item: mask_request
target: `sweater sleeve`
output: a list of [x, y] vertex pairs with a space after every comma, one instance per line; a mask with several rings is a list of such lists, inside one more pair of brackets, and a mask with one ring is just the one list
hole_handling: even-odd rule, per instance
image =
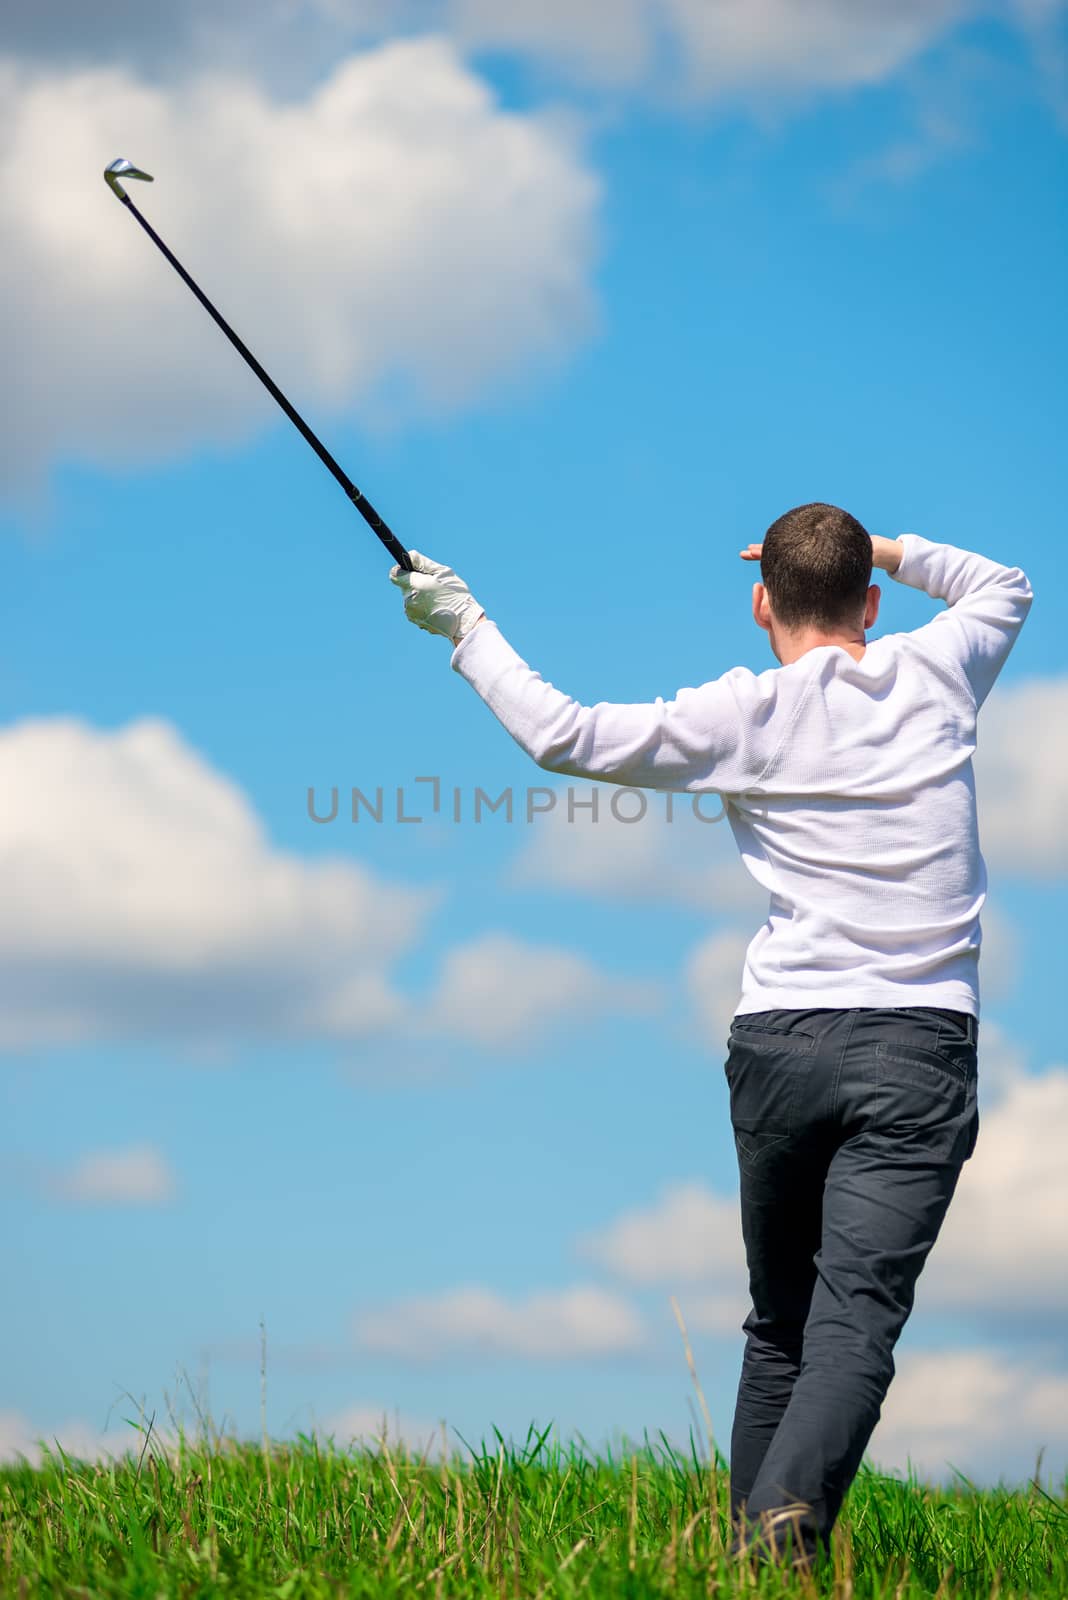
[[1030, 609], [1033, 597], [1030, 583], [1020, 568], [1003, 566], [983, 556], [912, 534], [900, 535], [905, 554], [892, 578], [947, 602], [947, 609], [926, 625], [912, 632], [909, 637], [957, 670], [970, 685], [978, 709], [995, 683]]
[[658, 697], [650, 703], [582, 705], [545, 681], [504, 638], [496, 624], [486, 618], [466, 635], [452, 652], [451, 665], [475, 689], [506, 730], [539, 767], [552, 772], [609, 781], [623, 786], [686, 792], [711, 789], [723, 794], [742, 792], [768, 760], [761, 749], [760, 731], [775, 690], [766, 688], [762, 713], [753, 718], [751, 684], [761, 682], [748, 669], [738, 668], [697, 688], [682, 688], [670, 702]]

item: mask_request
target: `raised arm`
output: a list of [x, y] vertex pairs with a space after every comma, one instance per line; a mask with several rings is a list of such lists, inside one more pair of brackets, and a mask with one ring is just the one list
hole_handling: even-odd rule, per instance
[[999, 674], [1029, 612], [1033, 597], [1029, 580], [1019, 567], [1007, 567], [985, 557], [944, 543], [935, 543], [915, 534], [903, 534], [898, 542], [904, 546], [904, 554], [893, 576], [898, 581], [947, 602], [947, 608], [930, 623], [912, 632], [911, 638], [955, 668], [970, 684], [977, 708], [984, 702]]
[[[872, 563], [874, 568], [885, 571], [891, 576], [895, 573], [903, 556], [904, 548], [900, 540], [869, 534], [872, 546]], [[761, 559], [763, 544], [759, 542], [752, 542], [741, 549], [739, 553], [743, 560], [757, 561]]]
[[406, 615], [420, 627], [448, 638], [453, 647], [450, 665], [471, 684], [513, 739], [544, 770], [631, 786], [685, 792], [715, 790], [725, 794], [742, 792], [763, 771], [772, 752], [764, 749], [764, 729], [777, 692], [773, 673], [757, 677], [741, 666], [699, 687], [680, 689], [674, 699], [628, 704], [600, 702], [587, 707], [557, 689], [520, 657], [453, 570], [412, 551], [412, 572], [393, 567], [389, 577], [404, 593]]
[[[754, 703], [761, 695], [759, 680], [747, 669], [737, 668], [696, 688], [681, 688], [672, 700], [584, 705], [554, 687], [520, 657], [493, 622], [485, 618], [454, 649], [450, 665], [471, 684], [503, 726], [540, 768], [556, 773], [604, 780], [626, 786], [687, 792], [715, 789], [723, 793], [739, 793], [755, 779], [770, 755], [759, 750], [761, 717], [754, 718]], [[764, 698], [775, 691], [764, 688]]]

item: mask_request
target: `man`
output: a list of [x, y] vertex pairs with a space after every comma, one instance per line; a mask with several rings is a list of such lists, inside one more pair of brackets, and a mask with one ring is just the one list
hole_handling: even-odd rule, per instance
[[[580, 705], [546, 682], [520, 658], [452, 570], [412, 553], [413, 574], [392, 570], [410, 620], [451, 640], [452, 662], [536, 764], [549, 771], [656, 790], [720, 792], [746, 868], [769, 893], [769, 916], [748, 946], [725, 1066], [740, 1174], [741, 1214], [752, 1301], [731, 1443], [733, 1550], [807, 1565], [828, 1552], [831, 1530], [858, 1468], [895, 1370], [891, 1352], [913, 1306], [915, 1285], [977, 1137], [978, 962], [987, 876], [978, 841], [972, 764], [977, 718], [1028, 613], [1033, 594], [1023, 571], [914, 534], [874, 538], [847, 512], [821, 502], [789, 510], [740, 555], [762, 563], [751, 606], [780, 666], [757, 674], [740, 666], [665, 703]], [[949, 605], [926, 626], [868, 641], [882, 591], [870, 582], [872, 567]]]

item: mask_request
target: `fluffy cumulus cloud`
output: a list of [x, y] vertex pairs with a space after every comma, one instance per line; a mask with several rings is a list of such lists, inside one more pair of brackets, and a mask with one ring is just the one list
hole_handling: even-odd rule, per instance
[[[556, 1026], [575, 1028], [608, 1013], [642, 1017], [656, 1011], [662, 997], [656, 984], [614, 977], [578, 952], [496, 931], [447, 949], [424, 996], [405, 998], [394, 985], [393, 966], [420, 936], [444, 889], [386, 882], [352, 859], [308, 860], [274, 849], [245, 794], [192, 750], [168, 722], [146, 718], [111, 732], [74, 719], [25, 720], [0, 734], [0, 960], [0, 1049], [115, 1039], [163, 1038], [203, 1052], [248, 1040], [329, 1039], [371, 1047], [377, 1074], [382, 1061], [372, 1047], [389, 1031], [391, 1070], [437, 1070], [443, 1041], [495, 1052], [532, 1050]], [[142, 1148], [110, 1155], [56, 1182], [70, 1198], [158, 1198], [168, 1186], [157, 1156]]]
[[[963, 1169], [952, 1204], [919, 1281], [916, 1304], [921, 1316], [935, 1311], [962, 1316], [984, 1330], [1043, 1339], [1062, 1324], [1068, 1309], [1068, 1283], [1056, 1267], [1063, 1257], [1063, 1220], [1068, 1214], [1068, 1172], [1063, 1159], [1063, 1129], [1068, 1111], [1068, 1069], [1058, 1066], [1032, 1074], [1001, 1029], [984, 1022], [980, 1042], [980, 1133], [975, 1153]], [[731, 1194], [716, 1192], [697, 1179], [668, 1185], [658, 1198], [576, 1238], [574, 1252], [632, 1287], [663, 1287], [678, 1294], [688, 1320], [698, 1330], [733, 1334], [745, 1313], [746, 1266], [736, 1188], [737, 1172], [731, 1171]]]
[[455, 407], [495, 382], [559, 355], [594, 325], [596, 314], [589, 286], [599, 188], [566, 123], [548, 116], [508, 112], [444, 38], [395, 41], [345, 59], [299, 99], [275, 99], [254, 77], [209, 69], [174, 86], [160, 86], [115, 65], [56, 70], [0, 57], [0, 204], [19, 224], [7, 234], [0, 338], [21, 388], [0, 440], [0, 479], [18, 483], [57, 455], [102, 462], [169, 458], [196, 444], [236, 442], [281, 419], [274, 404], [131, 218], [123, 215], [100, 178], [115, 155], [128, 155], [156, 176], [155, 186], [129, 185], [163, 237], [303, 412], [357, 410], [382, 419]]
[[[440, 1460], [444, 1442], [440, 1423], [384, 1407], [367, 1404], [354, 1404], [333, 1412], [312, 1430], [323, 1440], [333, 1439], [337, 1448], [343, 1451], [352, 1447], [376, 1453], [383, 1447], [393, 1454], [401, 1445], [409, 1455]], [[452, 1454], [456, 1448], [455, 1438], [447, 1431], [447, 1454]]]
[[663, 0], [660, 9], [674, 35], [675, 52], [693, 93], [705, 96], [742, 91], [833, 89], [881, 81], [973, 9], [963, 0], [833, 0], [671, 0]]
[[101, 0], [90, 9], [77, 0], [55, 0], [45, 9], [31, 0], [14, 0], [5, 10], [4, 49], [28, 58], [86, 60], [113, 58], [119, 52], [135, 58], [146, 52], [148, 59], [170, 60], [209, 10], [209, 0], [190, 0], [182, 7], [145, 7], [136, 0]]
[[[123, 1424], [100, 1430], [81, 1418], [69, 1418], [52, 1427], [37, 1427], [24, 1413], [0, 1410], [0, 1463], [14, 1463], [24, 1460], [37, 1467], [49, 1452], [55, 1457], [58, 1445], [67, 1455], [85, 1461], [105, 1462], [131, 1456], [138, 1459], [145, 1441], [140, 1427]], [[392, 1407], [363, 1403], [333, 1411], [311, 1430], [324, 1442], [331, 1439], [342, 1452], [353, 1446], [377, 1452], [384, 1437], [386, 1448], [394, 1454], [401, 1443], [410, 1454], [440, 1458], [442, 1443], [440, 1422], [423, 1419]], [[177, 1462], [180, 1439], [171, 1428], [154, 1422], [146, 1453]], [[259, 1344], [248, 1352], [248, 1360], [259, 1361]], [[455, 1434], [449, 1433], [449, 1454], [457, 1449]]]
[[445, 28], [469, 49], [507, 51], [561, 69], [570, 77], [597, 85], [648, 90], [671, 101], [686, 98], [708, 102], [745, 99], [765, 115], [769, 108], [818, 93], [882, 82], [964, 22], [993, 14], [1046, 42], [1064, 0], [612, 0], [529, 0], [379, 0], [356, 9], [337, 0], [316, 0], [319, 17], [329, 23], [358, 18], [366, 31], [393, 25]]
[[981, 847], [991, 868], [1047, 881], [1068, 872], [1068, 744], [1061, 732], [1068, 723], [1068, 677], [1036, 679], [996, 686], [980, 714], [976, 754], [974, 759]]
[[388, 964], [416, 938], [435, 892], [380, 881], [351, 860], [306, 861], [273, 849], [243, 792], [209, 766], [166, 722], [147, 718], [109, 732], [70, 718], [23, 721], [0, 736], [0, 1041], [2, 1047], [155, 1036], [198, 1041], [305, 1036], [357, 1037], [389, 1024], [400, 1008], [386, 976]]
[[[552, 811], [536, 819], [529, 841], [511, 866], [511, 880], [519, 885], [535, 884], [627, 904], [674, 904], [706, 912], [741, 911], [756, 919], [753, 929], [765, 915], [767, 897], [742, 865], [719, 795], [678, 796], [597, 785], [559, 787]], [[587, 808], [594, 799], [596, 812]]]
[[1015, 920], [1002, 910], [998, 898], [988, 895], [981, 917], [982, 939], [980, 962], [980, 989], [984, 1008], [987, 1001], [1003, 1001], [1014, 992], [1019, 974], [1020, 946], [1019, 928]]
[[992, 1017], [981, 1018], [978, 1045], [978, 1102], [981, 1119], [992, 1112], [1013, 1094], [1018, 1084], [1025, 1081], [1027, 1074], [1026, 1053], [1014, 1037]]
[[742, 1331], [742, 1326], [751, 1309], [751, 1302], [742, 1278], [741, 1286], [688, 1295], [682, 1304], [687, 1325], [690, 1331], [715, 1337], [737, 1338]]
[[488, 1049], [530, 1047], [540, 1044], [547, 1029], [561, 1024], [574, 1028], [608, 1014], [646, 1015], [656, 1010], [661, 996], [658, 987], [648, 982], [613, 977], [601, 971], [585, 956], [563, 948], [535, 944], [504, 932], [490, 932], [447, 951], [434, 992], [405, 1020], [412, 1037], [432, 1040], [441, 1034]]
[[691, 954], [686, 966], [686, 980], [701, 1039], [712, 1050], [726, 1054], [730, 1023], [740, 1000], [744, 957], [756, 927], [752, 931], [733, 928], [719, 930], [702, 941]]
[[565, 1290], [534, 1292], [511, 1300], [480, 1285], [465, 1285], [438, 1295], [416, 1298], [358, 1313], [353, 1326], [357, 1348], [397, 1360], [423, 1364], [451, 1358], [468, 1359], [494, 1356], [539, 1361], [581, 1360], [634, 1355], [647, 1349], [647, 1334], [635, 1309], [619, 1295], [596, 1286], [582, 1284]]
[[867, 1451], [879, 1470], [905, 1475], [911, 1465], [917, 1476], [930, 1482], [956, 1480], [953, 1469], [986, 1484], [1017, 1485], [1034, 1476], [1039, 1456], [1043, 1452], [1039, 1481], [1048, 1492], [1056, 1493], [1068, 1464], [1068, 1374], [996, 1348], [977, 1347], [901, 1354], [896, 1362], [897, 1369]]
[[576, 1255], [637, 1286], [663, 1286], [677, 1290], [680, 1286], [717, 1280], [727, 1287], [745, 1277], [745, 1255], [740, 1229], [737, 1197], [714, 1194], [699, 1180], [669, 1184], [654, 1204], [625, 1213], [603, 1228], [582, 1234], [575, 1240]]
[[[0, 1411], [0, 1462], [14, 1463], [24, 1460], [35, 1466], [42, 1464], [48, 1454], [58, 1460], [57, 1445], [68, 1456], [87, 1461], [117, 1459], [130, 1455], [139, 1457], [146, 1440], [141, 1427], [125, 1425], [100, 1431], [82, 1419], [67, 1419], [52, 1428], [38, 1428], [24, 1414], [14, 1411]], [[147, 1453], [174, 1455], [178, 1439], [170, 1430], [153, 1425], [147, 1449]]]
[[[883, 81], [963, 23], [992, 13], [1009, 24], [1020, 26], [1048, 50], [1050, 30], [1064, 0], [846, 0], [614, 0], [608, 27], [604, 0], [521, 0], [503, 7], [494, 0], [443, 0], [439, 10], [457, 36], [474, 47], [506, 48], [566, 68], [572, 75], [595, 83], [648, 87], [666, 97], [714, 101], [745, 99], [764, 113], [786, 101]], [[426, 14], [427, 6], [396, 1], [395, 14]]]
[[[25, 487], [54, 459], [167, 461], [194, 447], [235, 445], [282, 421], [267, 395], [100, 181], [107, 160], [126, 153], [159, 177], [152, 191], [136, 190], [160, 231], [302, 410], [391, 421], [463, 405], [492, 386], [559, 360], [598, 323], [592, 283], [600, 186], [567, 114], [505, 110], [473, 62], [486, 49], [557, 64], [573, 76], [707, 101], [752, 100], [763, 117], [811, 94], [882, 81], [958, 23], [991, 8], [963, 0], [616, 0], [608, 27], [602, 0], [372, 0], [353, 6], [338, 0], [145, 7], [118, 0], [91, 9], [67, 0], [45, 7], [18, 0], [6, 15], [0, 67], [0, 204], [19, 224], [7, 234], [0, 336], [21, 391], [0, 439], [0, 485]], [[1046, 0], [995, 0], [998, 13], [1045, 38], [1061, 7]]]
[[155, 1146], [145, 1143], [121, 1148], [90, 1151], [81, 1156], [69, 1168], [53, 1170], [46, 1179], [46, 1187], [57, 1200], [79, 1207], [104, 1205], [125, 1207], [160, 1206], [170, 1203], [177, 1195], [177, 1178], [166, 1156]]
[[882, 80], [961, 22], [991, 12], [1034, 31], [1047, 30], [1062, 4], [1055, 0], [853, 0], [612, 0], [509, 0], [302, 0], [233, 0], [224, 8], [193, 0], [179, 7], [143, 7], [126, 0], [107, 0], [89, 11], [75, 0], [56, 0], [45, 9], [27, 0], [15, 0], [5, 30], [8, 47], [26, 55], [81, 62], [125, 60], [157, 79], [173, 76], [204, 60], [254, 60], [260, 73], [291, 83], [317, 73], [342, 50], [398, 32], [446, 32], [467, 50], [505, 52], [561, 70], [569, 77], [605, 87], [647, 87], [709, 99], [731, 94], [830, 89]]
[[1039, 1075], [1020, 1074], [1000, 1083], [1000, 1098], [992, 1111], [980, 1107], [980, 1133], [975, 1153], [964, 1168], [950, 1209], [918, 1289], [917, 1304], [969, 1313], [987, 1323], [1041, 1331], [1063, 1321], [1068, 1312], [1068, 1280], [1064, 1272], [1064, 1220], [1068, 1215], [1068, 1165], [1064, 1162], [1063, 1132], [1068, 1111], [1068, 1067], [1055, 1067]]
[[[626, 85], [641, 80], [652, 68], [656, 43], [655, 23], [666, 18], [667, 7], [658, 0], [612, 0], [609, 17], [603, 0], [523, 0], [504, 6], [492, 0], [442, 0], [436, 9], [444, 24], [469, 48], [507, 51], [561, 67], [573, 75], [601, 85]], [[395, 9], [405, 10], [403, 0]]]

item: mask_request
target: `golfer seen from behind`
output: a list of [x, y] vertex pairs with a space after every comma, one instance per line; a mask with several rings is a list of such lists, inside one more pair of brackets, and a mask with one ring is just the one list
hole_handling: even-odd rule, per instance
[[[451, 662], [539, 767], [559, 774], [674, 792], [719, 791], [745, 866], [769, 894], [768, 916], [747, 948], [725, 1066], [740, 1174], [742, 1223], [752, 1300], [731, 1442], [731, 1509], [736, 1551], [752, 1543], [769, 1558], [825, 1556], [844, 1495], [857, 1472], [895, 1370], [892, 1353], [979, 1126], [976, 1096], [980, 921], [988, 881], [978, 839], [973, 768], [977, 718], [1029, 611], [1033, 592], [1023, 571], [915, 534], [873, 538], [848, 512], [820, 502], [790, 510], [740, 556], [761, 563], [752, 612], [780, 665], [758, 673], [739, 666], [704, 684], [646, 704], [577, 704], [523, 661], [453, 570], [412, 552], [413, 573], [391, 569], [410, 621], [451, 640]], [[880, 608], [872, 567], [948, 605], [919, 629], [866, 640]]]

